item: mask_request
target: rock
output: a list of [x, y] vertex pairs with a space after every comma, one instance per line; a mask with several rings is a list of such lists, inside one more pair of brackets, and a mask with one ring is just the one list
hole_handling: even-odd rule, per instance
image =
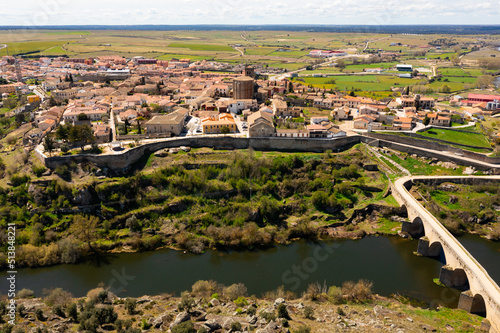
[[221, 329], [221, 325], [214, 319], [212, 319], [205, 322], [204, 326], [206, 326], [210, 331], [214, 331], [220, 329]]
[[211, 299], [209, 303], [214, 307], [218, 306], [220, 305], [220, 301], [218, 299], [214, 298], [212, 299]]
[[[381, 315], [386, 316], [384, 315], [390, 314], [393, 312], [379, 305], [376, 305], [373, 310], [376, 316]], [[388, 319], [390, 319], [389, 317]]]
[[86, 188], [79, 191], [78, 192], [73, 199], [75, 205], [80, 206], [86, 206], [91, 204], [92, 202], [93, 197], [88, 188]]
[[451, 196], [450, 197], [449, 202], [450, 204], [454, 204], [458, 202], [458, 197], [453, 195]]
[[158, 151], [154, 153], [154, 156], [162, 158], [168, 156], [168, 149], [164, 149], [159, 151]]
[[158, 317], [151, 320], [150, 323], [153, 327], [157, 329], [160, 328], [167, 319], [167, 317], [166, 312]]
[[191, 316], [186, 312], [182, 312], [178, 314], [173, 322], [171, 323], [170, 328], [172, 328], [186, 321], [190, 320]]
[[412, 323], [413, 323], [413, 319], [408, 317], [407, 320]]
[[303, 309], [304, 308], [304, 304], [300, 302], [300, 303], [295, 304], [294, 307], [299, 310]]
[[254, 316], [247, 316], [245, 320], [251, 325], [255, 325], [256, 324], [258, 320], [257, 316], [253, 315]]
[[112, 331], [116, 330], [116, 329], [115, 325], [111, 324], [104, 324], [106, 325], [102, 325], [101, 328], [105, 331]]
[[266, 332], [271, 333], [276, 332], [278, 328], [278, 326], [276, 322], [272, 321], [270, 322], [269, 322], [267, 326], [265, 328]]
[[281, 304], [286, 304], [285, 299], [281, 298], [277, 298], [279, 299], [276, 299], [274, 303], [274, 307], [276, 308]]
[[225, 320], [223, 325], [222, 326], [224, 329], [229, 330], [231, 329], [232, 322], [233, 323], [236, 321], [231, 317], [230, 317]]
[[481, 203], [480, 204], [480, 208], [483, 209], [486, 207]]

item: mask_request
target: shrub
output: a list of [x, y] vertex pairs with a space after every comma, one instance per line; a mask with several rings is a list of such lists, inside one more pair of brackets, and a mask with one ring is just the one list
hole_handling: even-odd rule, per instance
[[189, 312], [193, 307], [195, 303], [195, 299], [190, 296], [189, 292], [186, 291], [181, 293], [181, 299], [179, 304], [178, 305], [178, 309], [181, 311], [187, 311]]
[[372, 291], [373, 283], [366, 280], [360, 280], [356, 283], [349, 281], [344, 283], [342, 287], [342, 293], [346, 296], [347, 300], [358, 303], [367, 301], [367, 300], [371, 299], [372, 295]]
[[32, 298], [34, 297], [34, 293], [33, 290], [28, 289], [24, 288], [18, 292], [17, 297], [20, 299]]
[[171, 330], [172, 333], [196, 333], [196, 330], [195, 330], [192, 322], [191, 321], [187, 321], [173, 327]]
[[124, 305], [127, 312], [127, 314], [132, 315], [136, 314], [135, 313], [136, 305], [136, 299], [134, 298], [127, 298], [125, 301]]
[[345, 316], [345, 314], [344, 310], [340, 307], [338, 307], [336, 311], [338, 315], [343, 316]]
[[70, 149], [67, 143], [63, 143], [60, 147], [62, 153], [63, 152], [65, 155]]
[[223, 292], [224, 296], [231, 300], [235, 300], [239, 297], [245, 297], [247, 294], [247, 289], [245, 285], [241, 283], [237, 283], [225, 288], [224, 288]]
[[309, 333], [311, 332], [311, 328], [307, 326], [301, 326], [296, 330], [295, 329], [294, 333]]
[[247, 314], [251, 316], [255, 315], [256, 313], [256, 308], [253, 304], [252, 306], [249, 306], [246, 311]]
[[267, 322], [275, 321], [276, 319], [276, 315], [273, 313], [265, 311], [262, 311], [259, 313], [260, 317], [264, 318]]
[[241, 331], [242, 329], [242, 324], [240, 322], [236, 321], [235, 321], [231, 323], [230, 327], [232, 331]]
[[314, 309], [310, 306], [305, 306], [303, 312], [305, 318], [308, 319], [314, 319]]
[[54, 172], [57, 175], [63, 179], [68, 180], [71, 178], [71, 173], [69, 168], [65, 165], [61, 165], [56, 168]]
[[234, 302], [237, 306], [242, 307], [248, 305], [248, 304], [247, 300], [243, 297], [242, 298], [241, 296], [237, 298]]
[[[218, 297], [218, 296], [217, 292], [220, 288], [217, 282], [216, 282], [212, 280], [207, 281], [205, 280], [200, 280], [194, 283], [192, 287], [192, 292], [193, 296], [201, 297], [205, 299], [206, 300], [208, 300], [211, 295], [213, 299]], [[212, 296], [217, 294], [217, 297]]]
[[47, 170], [44, 166], [40, 166], [34, 165], [32, 168], [33, 173], [38, 177], [41, 177], [43, 173]]
[[65, 318], [66, 316], [66, 315], [63, 310], [62, 308], [63, 307], [59, 305], [55, 305], [53, 308], [53, 310], [54, 314], [60, 317]]
[[342, 290], [341, 288], [335, 286], [331, 286], [328, 291], [328, 296], [330, 301], [335, 304], [341, 304], [343, 303]]
[[16, 187], [24, 184], [30, 181], [30, 177], [27, 175], [16, 175], [18, 174], [11, 176], [10, 181], [11, 182], [13, 187]]
[[25, 315], [25, 309], [26, 309], [24, 305], [25, 304], [19, 304], [21, 305], [17, 306], [17, 310], [20, 316], [20, 317], [24, 317]]
[[75, 303], [71, 303], [67, 308], [67, 313], [69, 318], [73, 319], [73, 321], [77, 322], [78, 320], [78, 313], [77, 306]]
[[287, 319], [291, 319], [287, 310], [287, 308], [286, 304], [279, 304], [277, 310], [277, 317], [280, 318]]
[[35, 317], [40, 321], [44, 321], [45, 319], [44, 314], [43, 316], [43, 311], [41, 309], [37, 309], [35, 312]]
[[47, 295], [44, 300], [45, 303], [50, 306], [60, 305], [61, 306], [66, 306], [72, 302], [73, 298], [72, 294], [66, 291], [65, 291], [61, 288], [57, 288], [49, 291], [44, 291]]

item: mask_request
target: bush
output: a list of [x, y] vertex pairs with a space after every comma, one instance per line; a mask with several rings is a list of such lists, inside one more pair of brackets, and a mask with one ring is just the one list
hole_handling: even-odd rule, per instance
[[248, 304], [247, 300], [243, 297], [242, 298], [241, 296], [237, 298], [234, 302], [237, 306], [242, 307], [248, 305]]
[[335, 286], [331, 286], [328, 291], [328, 296], [330, 301], [334, 304], [341, 304], [343, 303], [342, 290], [341, 288]]
[[33, 290], [28, 289], [24, 288], [18, 292], [17, 297], [20, 299], [32, 298], [34, 297], [34, 293]]
[[45, 319], [44, 314], [43, 316], [43, 311], [41, 309], [37, 309], [35, 312], [35, 316], [37, 320], [42, 321], [46, 320]]
[[61, 306], [66, 306], [70, 304], [73, 300], [73, 296], [70, 292], [65, 291], [61, 288], [57, 288], [49, 291], [44, 291], [47, 295], [44, 300], [45, 303], [50, 306], [60, 305]]
[[196, 333], [196, 330], [195, 330], [192, 322], [191, 321], [187, 321], [173, 327], [171, 330], [172, 333]]
[[296, 331], [295, 329], [294, 333], [309, 333], [311, 332], [311, 328], [307, 326], [303, 326], [299, 327]]
[[66, 316], [66, 315], [63, 310], [61, 306], [59, 305], [55, 305], [53, 308], [53, 310], [54, 314], [60, 317], [65, 318]]
[[71, 303], [67, 308], [67, 313], [69, 318], [73, 319], [73, 321], [77, 322], [78, 320], [78, 312], [76, 303]]
[[253, 304], [252, 306], [249, 306], [246, 311], [247, 314], [251, 316], [255, 315], [256, 313], [256, 308]]
[[179, 304], [178, 305], [178, 309], [181, 311], [187, 311], [189, 312], [193, 307], [195, 303], [195, 299], [190, 296], [189, 292], [186, 291], [181, 293], [181, 299]]
[[11, 182], [13, 187], [16, 187], [24, 184], [30, 181], [30, 177], [27, 175], [13, 175], [12, 177], [11, 175], [10, 182]]
[[33, 173], [38, 177], [41, 177], [43, 173], [47, 170], [44, 166], [40, 166], [34, 165], [32, 168]]
[[364, 302], [372, 298], [372, 291], [373, 283], [366, 280], [360, 280], [356, 283], [349, 281], [344, 283], [342, 287], [342, 293], [346, 296], [347, 300], [353, 302], [357, 303]]
[[[211, 298], [219, 298], [217, 292], [219, 291], [220, 287], [217, 282], [216, 282], [212, 280], [207, 281], [205, 280], [200, 280], [194, 283], [192, 287], [192, 295], [197, 297], [201, 297], [207, 300], [211, 297]], [[213, 295], [217, 295], [216, 297]]]
[[287, 310], [287, 308], [286, 304], [279, 304], [277, 310], [277, 316], [278, 318], [291, 319]]
[[70, 150], [69, 145], [67, 143], [63, 143], [60, 147], [62, 153], [63, 152], [65, 154]]
[[225, 297], [231, 300], [235, 300], [239, 297], [243, 297], [247, 296], [247, 289], [245, 285], [241, 283], [237, 283], [223, 289], [223, 293]]
[[56, 168], [54, 172], [57, 175], [63, 179], [67, 180], [71, 179], [71, 173], [67, 165], [61, 165]]
[[267, 322], [275, 321], [276, 319], [276, 315], [273, 313], [265, 311], [262, 311], [259, 313], [260, 317], [264, 318]]
[[240, 322], [236, 321], [235, 321], [231, 323], [230, 327], [232, 331], [241, 331], [242, 329], [242, 324]]
[[314, 309], [310, 306], [305, 306], [303, 312], [305, 318], [310, 320], [314, 319]]
[[136, 314], [135, 313], [136, 305], [136, 299], [134, 298], [127, 298], [125, 301], [124, 305], [127, 312], [127, 314], [132, 315]]

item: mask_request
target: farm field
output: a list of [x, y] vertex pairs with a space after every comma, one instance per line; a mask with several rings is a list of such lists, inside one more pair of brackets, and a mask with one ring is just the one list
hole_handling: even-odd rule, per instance
[[[419, 82], [418, 80], [401, 78], [396, 76], [376, 75], [347, 75], [343, 76], [339, 75], [340, 76], [334, 76], [323, 78], [309, 77], [299, 78], [304, 80], [304, 84], [309, 85], [313, 85], [314, 87], [330, 89], [351, 90], [357, 90], [357, 89], [369, 91], [381, 91], [390, 90], [391, 87], [398, 86], [402, 86], [415, 84]], [[334, 79], [335, 84], [331, 83]]]

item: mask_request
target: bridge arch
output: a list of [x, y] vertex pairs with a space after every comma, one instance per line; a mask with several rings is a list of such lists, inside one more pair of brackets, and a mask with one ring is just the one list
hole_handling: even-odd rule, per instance
[[464, 269], [460, 268], [453, 268], [445, 264], [441, 269], [439, 278], [440, 282], [449, 287], [451, 287], [462, 291], [467, 290], [471, 287], [466, 273]]
[[441, 263], [446, 264], [446, 257], [442, 244], [438, 241], [432, 243], [429, 247], [427, 256], [432, 257], [438, 259]]
[[407, 222], [404, 222], [402, 226], [402, 232], [406, 232], [412, 236], [413, 238], [417, 239], [421, 237], [425, 236], [425, 230], [423, 222], [421, 218], [420, 217], [416, 217], [411, 223]]
[[473, 299], [470, 312], [473, 314], [480, 315], [478, 316], [486, 317], [486, 304], [482, 295], [480, 294], [476, 294]]

